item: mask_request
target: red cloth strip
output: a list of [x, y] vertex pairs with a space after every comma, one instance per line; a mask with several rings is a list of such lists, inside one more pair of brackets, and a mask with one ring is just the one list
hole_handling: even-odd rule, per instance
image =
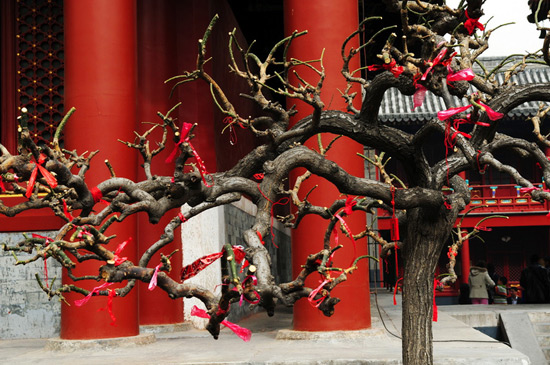
[[313, 307], [318, 308], [319, 306], [323, 301], [326, 297], [327, 296], [322, 296], [322, 297], [316, 300], [314, 299], [315, 297], [322, 289], [326, 284], [330, 282], [328, 279], [323, 280], [325, 281], [320, 281], [320, 285], [310, 293], [308, 297], [308, 301]]
[[77, 300], [74, 301], [74, 304], [79, 307], [85, 304], [90, 300], [92, 296], [99, 293], [99, 291], [105, 288], [114, 284], [115, 283], [110, 283], [106, 282], [92, 289], [89, 294], [85, 297], [81, 299]]
[[397, 305], [396, 296], [398, 287], [398, 283], [403, 280], [403, 277], [402, 277], [398, 279], [395, 284], [393, 298], [393, 304], [396, 305]]
[[132, 237], [129, 237], [127, 240], [118, 245], [115, 251], [113, 260], [115, 261], [114, 265], [117, 266], [118, 266], [124, 262], [127, 261], [127, 257], [119, 257], [119, 256], [122, 251], [126, 246], [126, 245], [132, 241]]
[[[221, 323], [227, 327], [235, 333], [239, 337], [246, 342], [250, 341], [251, 337], [251, 331], [245, 328], [239, 326], [224, 319]], [[209, 319], [210, 317], [206, 311], [197, 307], [198, 306], [193, 306], [191, 313], [192, 316], [196, 316], [202, 318]]]
[[[340, 222], [344, 227], [348, 233], [351, 240], [353, 244], [354, 252], [354, 258], [357, 257], [357, 253], [356, 242], [354, 238], [350, 228], [345, 221], [339, 214], [335, 214], [335, 216]], [[353, 263], [353, 258], [352, 261]]]
[[485, 28], [484, 25], [477, 20], [480, 18], [470, 18], [468, 14], [467, 10], [465, 10], [465, 15], [467, 19], [464, 23], [464, 26], [466, 30], [467, 30], [469, 35], [472, 35], [474, 33], [475, 29], [480, 29], [482, 32]]
[[188, 279], [197, 275], [201, 271], [221, 257], [223, 256], [223, 251], [219, 252], [208, 255], [202, 257], [196, 260], [192, 263], [182, 268], [181, 273], [181, 280], [184, 281]]
[[110, 324], [112, 326], [116, 326], [116, 318], [114, 315], [112, 307], [113, 305], [113, 299], [116, 295], [116, 291], [114, 290], [110, 290], [108, 296], [107, 307], [103, 308], [99, 308], [98, 311], [100, 311], [107, 310], [112, 320]]
[[162, 264], [158, 264], [155, 268], [151, 279], [149, 284], [148, 289], [149, 290], [151, 291], [155, 289], [157, 285], [157, 279], [158, 273]]

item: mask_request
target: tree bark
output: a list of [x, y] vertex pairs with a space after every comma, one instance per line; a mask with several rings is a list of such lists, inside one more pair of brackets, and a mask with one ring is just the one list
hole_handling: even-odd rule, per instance
[[444, 207], [440, 210], [430, 210], [419, 208], [409, 210], [407, 214], [408, 225], [402, 251], [404, 262], [403, 285], [402, 336], [403, 365], [433, 364], [432, 330], [434, 274], [437, 262], [456, 217], [453, 210], [448, 210]]

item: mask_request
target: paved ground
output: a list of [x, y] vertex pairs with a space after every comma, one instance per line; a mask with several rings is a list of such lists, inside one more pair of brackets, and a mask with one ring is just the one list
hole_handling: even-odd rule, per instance
[[[0, 364], [72, 364], [76, 361], [83, 364], [119, 364], [123, 363], [144, 364], [401, 364], [401, 340], [393, 335], [400, 335], [401, 319], [401, 305], [393, 306], [392, 295], [382, 292], [377, 295], [382, 317], [378, 315], [375, 296], [372, 301], [373, 329], [352, 334], [348, 332], [308, 336], [308, 339], [296, 340], [281, 339], [292, 335], [292, 312], [284, 309], [271, 318], [262, 313], [256, 314], [238, 323], [253, 331], [252, 340], [246, 344], [227, 329], [222, 330], [219, 341], [213, 340], [206, 331], [192, 330], [156, 335], [156, 341], [151, 344], [114, 346], [106, 344], [94, 349], [78, 349], [55, 351], [44, 349], [49, 340], [0, 340]], [[526, 356], [491, 338], [455, 319], [448, 314], [453, 309], [449, 306], [441, 307], [439, 321], [433, 324], [435, 364], [507, 364], [511, 365], [528, 364], [529, 360]], [[457, 311], [479, 310], [471, 306], [454, 306]], [[384, 323], [391, 334], [385, 330]]]

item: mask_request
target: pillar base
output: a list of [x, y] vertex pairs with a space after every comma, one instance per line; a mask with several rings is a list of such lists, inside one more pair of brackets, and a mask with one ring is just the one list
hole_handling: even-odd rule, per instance
[[184, 323], [165, 324], [153, 325], [140, 325], [140, 334], [160, 334], [187, 331], [194, 328], [190, 323], [186, 322]]
[[57, 338], [58, 339], [49, 339], [45, 347], [45, 350], [50, 351], [70, 352], [89, 349], [101, 349], [121, 347], [132, 347], [150, 344], [156, 342], [156, 338], [154, 334], [150, 333], [148, 334], [142, 334], [135, 336], [98, 339], [84, 340], [65, 340]]
[[303, 331], [284, 329], [277, 331], [276, 340], [351, 340], [371, 338], [387, 338], [387, 334], [382, 326], [381, 321], [375, 318], [372, 318], [372, 327], [368, 329], [345, 331]]

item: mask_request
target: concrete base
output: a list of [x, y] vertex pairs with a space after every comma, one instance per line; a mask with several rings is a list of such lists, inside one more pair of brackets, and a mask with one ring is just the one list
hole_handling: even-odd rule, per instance
[[523, 312], [502, 312], [500, 316], [508, 340], [512, 348], [521, 352], [529, 357], [533, 365], [541, 365], [548, 364], [544, 354], [540, 348], [533, 326], [527, 313]]
[[185, 322], [183, 323], [170, 324], [158, 325], [140, 325], [140, 334], [147, 334], [172, 333], [177, 332], [188, 331], [194, 327], [189, 323]]
[[90, 349], [102, 349], [102, 350], [121, 347], [132, 347], [150, 344], [156, 342], [156, 338], [154, 334], [141, 334], [137, 336], [123, 337], [101, 339], [79, 340], [49, 339], [44, 349], [47, 351], [71, 352]]
[[370, 329], [351, 331], [325, 331], [321, 332], [299, 331], [283, 329], [278, 331], [276, 337], [277, 340], [327, 340], [358, 339], [378, 337], [386, 337], [386, 335], [382, 329]]

